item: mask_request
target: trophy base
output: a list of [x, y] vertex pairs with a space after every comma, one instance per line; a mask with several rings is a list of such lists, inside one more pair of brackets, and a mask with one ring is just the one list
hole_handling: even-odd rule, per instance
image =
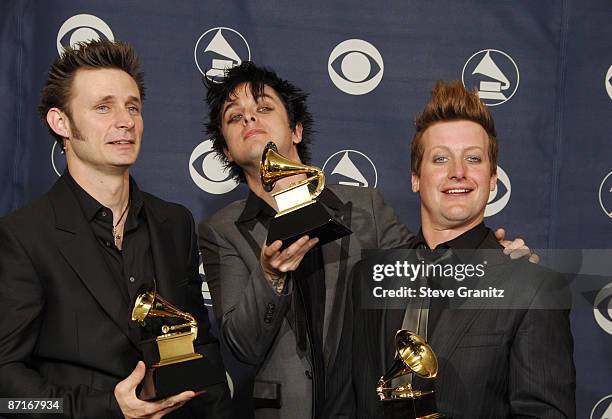
[[411, 398], [406, 398], [386, 399], [381, 401], [383, 408], [383, 415], [384, 419], [428, 419], [445, 418], [443, 414], [437, 413], [435, 395], [433, 391], [421, 392], [418, 396]]
[[196, 359], [153, 368], [153, 377], [156, 393], [155, 399], [165, 398], [189, 390], [196, 392], [204, 390], [208, 387], [225, 381], [226, 379], [223, 369], [211, 365], [210, 361], [203, 357]]
[[318, 237], [319, 241], [318, 245], [322, 245], [352, 233], [350, 229], [333, 216], [324, 206], [321, 202], [315, 201], [315, 202], [302, 208], [287, 213], [276, 218], [272, 219], [270, 226], [266, 244], [269, 245], [277, 240], [281, 240], [283, 244], [282, 248], [285, 248], [306, 234], [311, 238]]
[[141, 348], [147, 368], [153, 370], [153, 380], [155, 387], [156, 394], [154, 400], [168, 397], [189, 390], [196, 392], [203, 390], [207, 387], [224, 382], [226, 378], [224, 370], [216, 365], [213, 365], [210, 360], [198, 353], [188, 354], [172, 358], [160, 359], [158, 344], [157, 339], [152, 339], [141, 342]]

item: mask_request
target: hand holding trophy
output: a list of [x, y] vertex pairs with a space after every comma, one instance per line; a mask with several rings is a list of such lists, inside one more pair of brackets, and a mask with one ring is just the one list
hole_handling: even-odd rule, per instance
[[321, 169], [292, 161], [279, 154], [276, 146], [273, 142], [269, 142], [263, 151], [260, 169], [262, 185], [267, 192], [271, 191], [278, 180], [286, 177], [305, 174], [309, 177], [293, 184], [287, 188], [273, 194], [278, 207], [278, 211], [270, 226], [267, 241], [268, 246], [276, 240], [281, 240], [284, 248], [305, 235], [319, 238], [319, 246], [352, 233], [352, 231], [339, 220], [335, 218], [323, 204], [315, 199], [324, 191], [325, 181], [325, 176]]
[[[198, 327], [195, 318], [190, 314], [179, 309], [161, 296], [154, 290], [150, 290], [139, 293], [134, 302], [131, 319], [144, 327], [146, 319], [158, 318], [162, 320], [161, 334], [141, 342], [141, 346], [147, 368], [153, 370], [153, 381], [155, 389], [155, 398], [160, 399], [189, 390], [196, 392], [202, 392], [208, 386], [223, 382], [225, 377], [219, 368], [213, 368], [205, 357], [194, 350], [194, 342], [197, 337]], [[183, 323], [169, 325], [163, 322], [172, 319], [180, 319]]]
[[394, 364], [379, 380], [376, 390], [383, 407], [384, 419], [430, 419], [441, 418], [445, 417], [437, 411], [434, 391], [426, 391], [414, 390], [409, 383], [394, 387], [390, 386], [392, 380], [407, 374], [414, 374], [423, 378], [436, 378], [438, 365], [436, 356], [432, 349], [421, 336], [407, 330], [399, 330], [394, 338], [397, 352]]

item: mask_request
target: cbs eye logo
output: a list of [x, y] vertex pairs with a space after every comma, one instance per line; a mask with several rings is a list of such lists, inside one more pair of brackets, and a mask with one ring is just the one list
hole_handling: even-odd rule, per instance
[[604, 212], [608, 217], [612, 218], [612, 172], [609, 172], [604, 178], [600, 185], [599, 190], [599, 202], [601, 207]]
[[604, 82], [606, 90], [611, 100], [612, 98], [612, 65], [611, 65], [607, 72]]
[[601, 399], [596, 404], [593, 408], [590, 415], [590, 419], [607, 419], [612, 418], [612, 395], [608, 395]]
[[239, 184], [229, 176], [213, 148], [212, 140], [208, 139], [196, 146], [191, 155], [189, 161], [189, 171], [192, 179], [197, 186], [206, 192], [213, 194], [223, 194], [231, 191]]
[[376, 88], [382, 79], [384, 71], [384, 65], [382, 57], [378, 50], [371, 44], [363, 40], [357, 39], [350, 39], [340, 43], [334, 48], [329, 57], [328, 64], [328, 71], [330, 78], [337, 88], [348, 94], [355, 95], [362, 95], [370, 92]]
[[593, 304], [594, 316], [597, 323], [607, 333], [612, 335], [612, 283], [609, 283], [600, 290], [596, 296]]
[[[511, 182], [506, 172], [498, 165], [497, 168], [497, 181], [495, 189], [490, 192], [484, 216], [487, 217], [497, 214], [505, 208], [509, 201], [511, 194]], [[497, 196], [501, 191], [501, 195], [498, 200], [495, 200]]]
[[71, 46], [78, 42], [82, 42], [92, 40], [98, 40], [104, 38], [114, 42], [114, 36], [109, 26], [101, 19], [93, 15], [85, 14], [80, 14], [71, 17], [64, 22], [58, 31], [56, 43], [58, 54], [61, 55], [65, 47]]
[[204, 305], [208, 307], [212, 307], [212, 299], [211, 295], [206, 279], [203, 263], [201, 262], [199, 266], [199, 273], [202, 279], [202, 281], [201, 292], [203, 297], [204, 303]]

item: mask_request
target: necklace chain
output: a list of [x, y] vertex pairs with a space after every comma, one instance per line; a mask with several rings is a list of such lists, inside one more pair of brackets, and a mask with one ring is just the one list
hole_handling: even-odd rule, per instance
[[112, 234], [115, 242], [115, 246], [117, 243], [122, 238], [121, 234], [118, 234], [118, 232], [117, 228], [120, 223], [123, 219], [130, 205], [130, 201], [128, 197], [128, 202], [126, 206], [118, 220], [113, 226], [112, 230]]

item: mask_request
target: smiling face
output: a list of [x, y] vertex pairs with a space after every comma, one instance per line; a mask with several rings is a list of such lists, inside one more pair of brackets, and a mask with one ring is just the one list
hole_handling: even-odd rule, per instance
[[466, 231], [482, 222], [489, 194], [495, 187], [497, 177], [491, 172], [491, 164], [488, 153], [488, 145], [489, 139], [485, 130], [477, 123], [465, 120], [434, 123], [422, 135], [423, 156], [419, 174], [412, 173], [412, 191], [420, 193], [421, 205], [421, 216], [423, 228], [433, 228], [437, 230], [458, 230], [460, 233]]
[[260, 161], [265, 145], [272, 140], [276, 145], [280, 154], [296, 162], [301, 162], [296, 148], [302, 138], [302, 129], [301, 124], [297, 123], [295, 129], [291, 129], [287, 112], [282, 101], [273, 89], [266, 85], [260, 98], [254, 98], [249, 84], [244, 83], [237, 86], [223, 105], [221, 129], [227, 145], [224, 153], [230, 161], [235, 163], [245, 170], [247, 177], [258, 178]]
[[143, 129], [143, 121], [141, 113], [141, 99], [137, 85], [133, 78], [124, 71], [116, 69], [81, 69], [76, 72], [71, 87], [71, 93], [69, 102], [70, 116], [56, 108], [50, 110], [47, 117], [49, 123], [58, 134], [65, 138], [66, 156], [68, 168], [71, 172], [95, 171], [109, 173], [121, 173], [134, 163], [138, 157]]

